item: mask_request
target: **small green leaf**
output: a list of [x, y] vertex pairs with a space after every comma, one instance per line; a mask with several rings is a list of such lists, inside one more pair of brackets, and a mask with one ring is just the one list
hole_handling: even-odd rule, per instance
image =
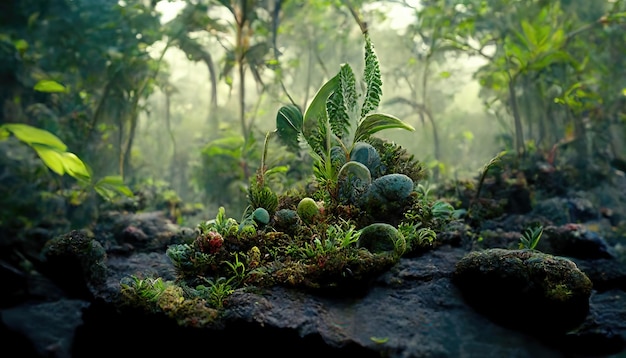
[[626, 88], [622, 89], [622, 95], [625, 96], [626, 96]]
[[374, 113], [366, 116], [357, 128], [354, 137], [354, 142], [364, 141], [372, 135], [382, 130], [396, 128], [414, 131], [414, 127], [391, 115], [379, 113]]
[[41, 80], [34, 86], [34, 90], [41, 92], [52, 93], [62, 93], [67, 92], [67, 91], [66, 87], [55, 81], [51, 80]]
[[124, 185], [122, 176], [107, 176], [97, 181], [94, 187], [97, 193], [106, 199], [112, 199], [116, 194], [120, 194], [124, 195], [128, 197], [133, 197], [133, 193], [131, 189]]
[[23, 54], [28, 48], [29, 47], [28, 42], [22, 39], [19, 39], [14, 41], [14, 45], [17, 51], [21, 54]]
[[450, 77], [451, 77], [451, 73], [448, 71], [443, 71], [441, 72], [440, 72], [439, 76], [442, 78], [446, 79]]
[[66, 151], [67, 147], [57, 136], [47, 131], [24, 124], [6, 124], [2, 127], [14, 134], [19, 140], [24, 142], [29, 145], [36, 144], [42, 144], [53, 148], [62, 152]]
[[389, 338], [387, 337], [376, 337], [372, 336], [371, 338], [370, 336], [370, 340], [374, 342], [375, 343], [379, 344], [383, 344], [387, 342], [388, 342]]
[[77, 157], [74, 153], [66, 152], [62, 154], [62, 159], [65, 170], [66, 173], [77, 180], [89, 182], [91, 177], [90, 174], [82, 160]]

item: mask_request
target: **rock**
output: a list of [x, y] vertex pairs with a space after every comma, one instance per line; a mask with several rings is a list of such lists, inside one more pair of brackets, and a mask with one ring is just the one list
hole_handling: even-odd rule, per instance
[[287, 209], [281, 209], [276, 211], [274, 215], [274, 226], [277, 230], [289, 233], [295, 231], [302, 222], [300, 218], [295, 210]]
[[371, 174], [372, 178], [378, 178], [384, 173], [385, 169], [382, 164], [380, 156], [377, 150], [373, 146], [368, 143], [362, 142], [356, 142], [350, 153], [350, 160], [358, 162], [366, 166], [369, 170]]
[[587, 230], [583, 225], [570, 223], [559, 226], [549, 226], [544, 229], [543, 236], [537, 248], [543, 252], [550, 253], [555, 255], [588, 259], [593, 259], [612, 258], [614, 257], [609, 246], [603, 237], [592, 231]]
[[[23, 337], [27, 337], [32, 344], [32, 348], [38, 354], [26, 355], [24, 348], [19, 348], [17, 356], [69, 358], [73, 357], [72, 352], [76, 328], [82, 324], [82, 310], [90, 306], [87, 301], [64, 299], [57, 301], [25, 305], [1, 311], [2, 322], [11, 332], [18, 333]], [[7, 343], [9, 347], [15, 342], [4, 342], [2, 350], [7, 349]], [[9, 353], [4, 352], [4, 356], [10, 356], [16, 351]], [[8, 333], [2, 332], [3, 337]]]
[[105, 262], [107, 257], [105, 250], [98, 241], [84, 230], [73, 230], [66, 234], [58, 236], [50, 240], [44, 245], [41, 255], [43, 258], [42, 264], [45, 269], [46, 276], [50, 277], [58, 285], [68, 291], [78, 296], [89, 296], [87, 287], [100, 284], [106, 280], [107, 275]]
[[262, 208], [256, 208], [252, 214], [252, 217], [255, 222], [261, 225], [266, 225], [269, 223], [270, 219], [270, 215], [268, 211], [266, 209]]
[[334, 167], [338, 169], [340, 168], [347, 162], [346, 155], [342, 147], [338, 146], [333, 146], [331, 149], [330, 158], [331, 156], [331, 162]]
[[487, 249], [489, 250], [470, 252], [457, 263], [454, 275], [454, 282], [464, 295], [469, 304], [495, 321], [532, 333], [565, 332], [581, 324], [588, 313], [592, 282], [571, 260], [546, 254], [533, 250]]
[[364, 164], [354, 161], [350, 161], [342, 166], [338, 174], [338, 180], [339, 202], [346, 204], [356, 204], [358, 201], [368, 189], [372, 180], [371, 174], [369, 170]]
[[414, 188], [414, 183], [409, 177], [403, 174], [388, 174], [374, 180], [371, 185], [366, 195], [368, 201], [376, 201], [376, 200], [389, 202], [402, 200], [409, 197]]
[[180, 240], [182, 229], [166, 217], [164, 212], [151, 212], [131, 213], [123, 212], [106, 212], [102, 214], [100, 219], [94, 228], [93, 231], [96, 238], [108, 252], [115, 252], [119, 253], [132, 251], [147, 252], [158, 250], [165, 250], [167, 246]]

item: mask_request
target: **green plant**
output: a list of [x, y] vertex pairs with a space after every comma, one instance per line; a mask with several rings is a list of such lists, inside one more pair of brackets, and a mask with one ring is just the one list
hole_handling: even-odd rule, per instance
[[335, 241], [339, 243], [339, 247], [343, 249], [350, 247], [355, 245], [358, 240], [361, 234], [361, 230], [356, 230], [355, 226], [343, 220], [340, 224], [330, 225], [327, 230], [327, 236], [333, 237]]
[[123, 279], [121, 283], [121, 291], [125, 296], [134, 298], [143, 301], [154, 303], [156, 302], [167, 287], [165, 282], [160, 278], [151, 278], [141, 279], [136, 276], [132, 276], [129, 278]]
[[248, 200], [252, 209], [262, 208], [266, 209], [269, 214], [273, 215], [278, 205], [278, 196], [267, 184], [266, 177], [272, 174], [282, 172], [286, 172], [288, 168], [286, 166], [282, 166], [270, 169], [267, 169], [266, 164], [266, 160], [269, 140], [272, 136], [273, 132], [267, 132], [265, 137], [260, 167], [258, 168], [256, 176], [250, 178], [250, 184], [248, 190]]
[[223, 277], [220, 277], [214, 280], [212, 279], [202, 278], [209, 286], [199, 285], [196, 288], [212, 307], [219, 309], [223, 308], [225, 299], [234, 292], [234, 288], [231, 284], [232, 279], [227, 279]]
[[502, 159], [507, 153], [506, 151], [502, 151], [499, 153], [483, 166], [480, 175], [479, 180], [476, 191], [468, 210], [467, 215], [469, 217], [471, 217], [472, 209], [474, 203], [478, 202], [481, 193], [482, 187], [487, 176], [488, 171], [493, 167], [500, 163]]
[[527, 249], [534, 250], [537, 245], [542, 235], [543, 231], [543, 225], [538, 225], [533, 228], [531, 227], [526, 228], [519, 240], [520, 240], [519, 247], [521, 249]]
[[402, 222], [398, 225], [398, 231], [405, 237], [408, 248], [407, 251], [412, 251], [421, 248], [431, 247], [437, 238], [435, 231], [427, 227], [423, 227], [421, 222], [414, 223]]
[[[55, 135], [45, 130], [19, 123], [7, 123], [0, 126], [0, 140], [5, 140], [12, 134], [20, 141], [34, 150], [45, 165], [53, 172], [61, 176], [66, 174], [75, 179], [83, 187], [83, 191], [91, 188], [103, 198], [109, 200], [113, 199], [116, 195], [121, 194], [131, 198], [133, 195], [132, 191], [124, 184], [121, 176], [106, 176], [94, 182], [92, 178], [91, 170], [78, 156], [71, 152], [67, 151], [67, 146]], [[43, 91], [49, 88], [55, 89], [54, 84], [47, 83], [38, 90]], [[50, 92], [53, 90], [46, 90]]]
[[216, 216], [216, 218], [199, 224], [198, 227], [201, 233], [205, 233], [208, 231], [213, 230], [219, 233], [224, 237], [230, 234], [238, 233], [239, 229], [238, 224], [236, 220], [232, 218], [227, 218], [225, 212], [225, 207], [219, 207]]
[[300, 141], [304, 140], [309, 146], [309, 153], [314, 157], [314, 174], [318, 183], [330, 196], [329, 200], [337, 200], [337, 181], [340, 170], [338, 163], [349, 162], [350, 152], [356, 143], [366, 141], [374, 134], [385, 129], [398, 128], [413, 131], [413, 127], [394, 116], [374, 112], [378, 107], [382, 94], [382, 84], [378, 60], [369, 36], [365, 32], [365, 64], [363, 77], [365, 90], [363, 94], [357, 91], [357, 82], [350, 64], [343, 64], [338, 73], [322, 86], [304, 113], [296, 105], [286, 105], [279, 109], [276, 120], [278, 138], [288, 149], [296, 152], [300, 150]]
[[239, 256], [237, 252], [235, 252], [233, 256], [235, 257], [234, 262], [227, 261], [223, 261], [231, 270], [233, 274], [233, 279], [240, 283], [245, 279], [246, 272], [246, 268], [244, 263], [243, 262], [239, 260]]

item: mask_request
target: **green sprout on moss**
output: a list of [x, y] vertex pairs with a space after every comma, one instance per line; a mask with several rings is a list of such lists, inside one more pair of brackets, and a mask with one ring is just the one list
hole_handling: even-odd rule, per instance
[[234, 292], [234, 288], [231, 284], [233, 278], [227, 279], [223, 277], [220, 277], [214, 280], [212, 279], [202, 278], [209, 286], [199, 285], [196, 288], [200, 293], [212, 307], [219, 309], [223, 308], [225, 299], [229, 296]]
[[136, 276], [132, 276], [128, 279], [121, 281], [122, 292], [128, 295], [132, 294], [134, 296], [142, 300], [150, 302], [156, 302], [161, 294], [165, 291], [166, 285], [161, 278], [151, 278], [141, 279]]
[[224, 261], [224, 262], [231, 270], [233, 274], [233, 279], [240, 283], [245, 279], [246, 272], [246, 268], [244, 263], [243, 262], [239, 260], [239, 256], [237, 252], [232, 255], [236, 258], [235, 259], [234, 263], [229, 261]]
[[305, 243], [303, 253], [306, 258], [312, 258], [336, 252], [351, 247], [356, 247], [356, 244], [362, 232], [361, 230], [356, 230], [356, 227], [348, 221], [342, 220], [340, 223], [329, 225], [326, 229], [325, 238], [315, 237], [312, 243]]
[[530, 227], [526, 228], [524, 232], [522, 237], [520, 237], [520, 241], [519, 246], [520, 249], [527, 249], [534, 250], [538, 243], [542, 235], [543, 231], [543, 226], [538, 224], [535, 228]]
[[237, 221], [232, 218], [227, 218], [225, 212], [225, 207], [219, 207], [218, 212], [215, 219], [210, 220], [199, 224], [198, 227], [201, 233], [205, 233], [212, 230], [217, 232], [224, 237], [230, 234], [236, 233], [239, 230]]

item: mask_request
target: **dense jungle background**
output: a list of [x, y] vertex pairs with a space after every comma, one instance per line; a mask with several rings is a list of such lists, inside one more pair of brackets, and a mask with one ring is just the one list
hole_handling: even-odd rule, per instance
[[[387, 131], [384, 135], [416, 156], [428, 171], [428, 184], [436, 186], [465, 179], [475, 179], [484, 165], [501, 152], [512, 153], [518, 166], [527, 159], [540, 160], [547, 168], [569, 164], [577, 169], [577, 181], [583, 190], [607, 170], [626, 170], [626, 0], [467, 0], [377, 1], [347, 0], [272, 1], [20, 0], [0, 3], [0, 202], [0, 244], [12, 250], [0, 249], [0, 260], [5, 268], [27, 262], [15, 242], [40, 245], [52, 236], [92, 225], [104, 209], [163, 210], [175, 223], [191, 226], [215, 216], [220, 206], [235, 218], [245, 210], [247, 187], [260, 164], [265, 134], [275, 128], [277, 109], [290, 102], [304, 109], [319, 87], [345, 63], [362, 64], [362, 29], [366, 25], [381, 64], [383, 94], [380, 111], [393, 114], [417, 128], [415, 132]], [[293, 156], [273, 140], [268, 146], [267, 166], [277, 170], [270, 183], [276, 192], [303, 185], [311, 175], [311, 158]]]

